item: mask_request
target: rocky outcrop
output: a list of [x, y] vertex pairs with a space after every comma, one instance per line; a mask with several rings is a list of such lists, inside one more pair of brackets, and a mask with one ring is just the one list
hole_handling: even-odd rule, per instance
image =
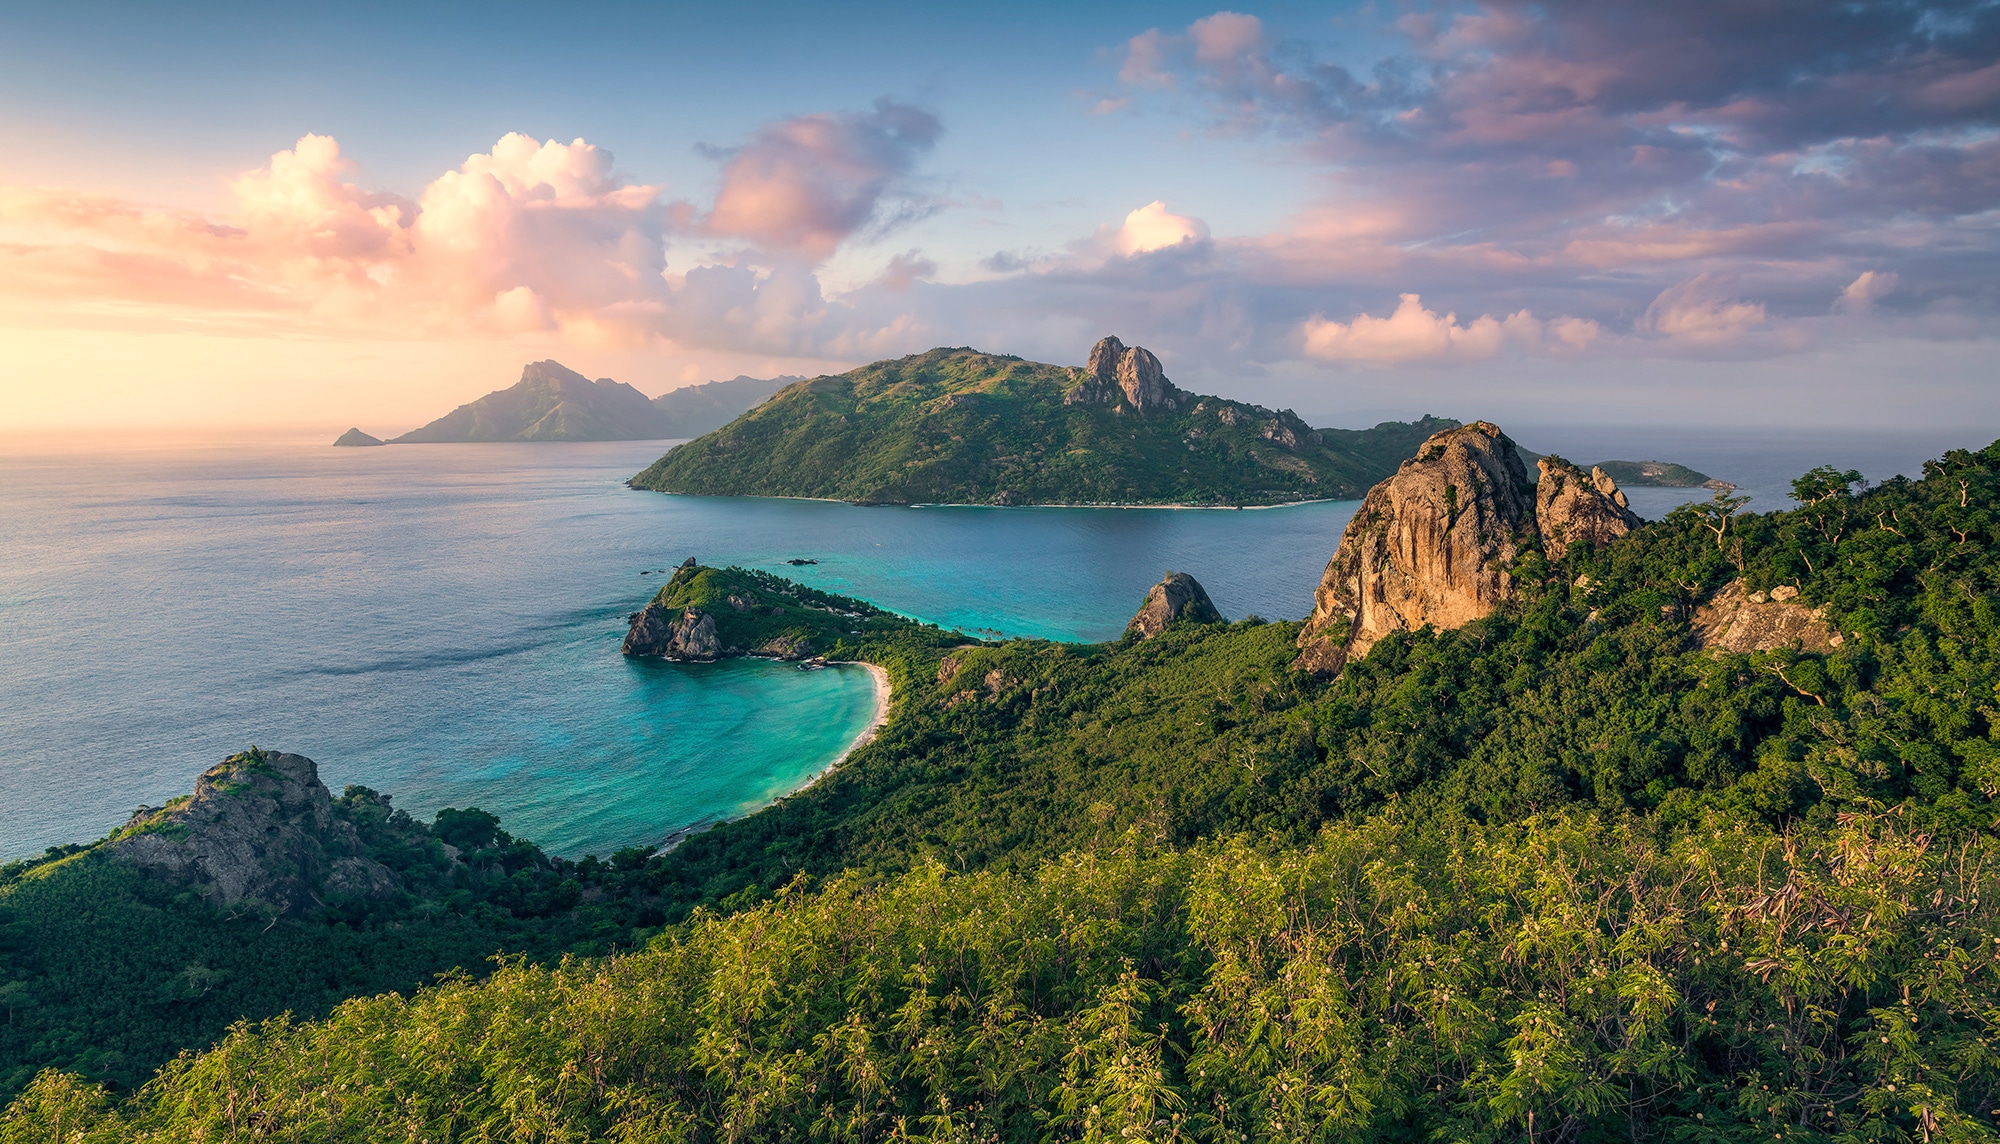
[[675, 612], [654, 601], [630, 617], [630, 627], [620, 650], [627, 655], [655, 656], [678, 661], [711, 661], [718, 658], [723, 652], [713, 617], [694, 607]]
[[1750, 592], [1741, 580], [1732, 581], [1698, 609], [1691, 623], [1696, 643], [1701, 648], [1719, 652], [1748, 653], [1796, 646], [1805, 651], [1825, 653], [1843, 645], [1845, 638], [1825, 620], [1825, 608], [1813, 609], [1795, 602], [1799, 589], [1789, 585], [1772, 588], [1769, 592]]
[[1141, 640], [1150, 639], [1162, 633], [1170, 624], [1183, 619], [1196, 623], [1220, 623], [1222, 618], [1203, 588], [1193, 577], [1184, 573], [1168, 571], [1160, 583], [1150, 590], [1142, 606], [1129, 623], [1126, 630], [1128, 634], [1137, 634]]
[[399, 886], [393, 871], [366, 857], [354, 826], [334, 816], [331, 796], [309, 757], [252, 748], [209, 769], [198, 778], [194, 793], [161, 809], [142, 808], [106, 845], [109, 853], [154, 875], [194, 887], [220, 906], [253, 906], [279, 914], [296, 913], [320, 903], [324, 895], [388, 896]]
[[1157, 357], [1142, 347], [1126, 347], [1117, 337], [1105, 337], [1094, 346], [1087, 360], [1082, 380], [1065, 395], [1065, 404], [1124, 404], [1142, 414], [1159, 408], [1178, 408], [1181, 392], [1167, 380]]
[[1391, 632], [1431, 627], [1451, 629], [1488, 615], [1512, 593], [1511, 564], [1535, 536], [1534, 493], [1514, 443], [1494, 424], [1477, 422], [1433, 435], [1390, 478], [1371, 489], [1347, 527], [1315, 594], [1315, 608], [1297, 642], [1301, 650], [1293, 666], [1318, 674], [1335, 675]]
[[385, 445], [384, 441], [362, 431], [357, 427], [353, 427], [338, 438], [333, 444], [337, 447], [364, 447]]
[[1596, 549], [1623, 536], [1639, 525], [1640, 519], [1630, 511], [1625, 495], [1601, 467], [1595, 467], [1587, 474], [1559, 457], [1547, 456], [1538, 461], [1539, 479], [1536, 485], [1535, 519], [1545, 552], [1552, 561], [1562, 559], [1571, 544], [1584, 544]]

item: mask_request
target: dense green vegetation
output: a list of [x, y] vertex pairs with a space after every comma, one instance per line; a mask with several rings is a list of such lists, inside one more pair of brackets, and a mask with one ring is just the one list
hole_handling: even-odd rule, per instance
[[[1394, 635], [1330, 685], [1288, 671], [1294, 623], [1183, 624], [1148, 642], [959, 645], [911, 624], [847, 646], [891, 666], [899, 699], [885, 733], [815, 788], [661, 855], [634, 854], [594, 892], [618, 918], [646, 911], [645, 949], [605, 957], [528, 961], [419, 992], [347, 1001], [326, 1021], [247, 1024], [128, 1095], [47, 1073], [0, 1120], [0, 1139], [1031, 1139], [1988, 1140], [2000, 1122], [2000, 806], [2000, 443], [1865, 491], [1854, 473], [1820, 468], [1796, 483], [1799, 510], [1752, 516], [1725, 495], [1555, 565], [1530, 551], [1516, 571], [1526, 589], [1501, 613], [1455, 632]], [[1688, 619], [1701, 600], [1739, 576], [1759, 590], [1792, 583], [1847, 637], [1834, 653], [1710, 654], [1691, 646]]]
[[690, 556], [651, 600], [673, 616], [691, 608], [714, 618], [721, 648], [797, 659], [811, 654], [839, 660], [866, 659], [873, 661], [896, 658], [890, 648], [910, 650], [954, 645], [963, 641], [953, 633], [907, 619], [863, 601], [822, 592], [761, 571], [734, 567], [719, 569], [700, 566]]
[[1288, 412], [1184, 393], [1180, 409], [1138, 412], [1063, 401], [1081, 375], [1075, 370], [965, 349], [939, 349], [793, 385], [725, 427], [675, 448], [630, 482], [637, 488], [692, 494], [814, 497], [872, 503], [1261, 505], [1311, 499], [1358, 497], [1408, 457], [1427, 436], [1457, 423], [1429, 417], [1415, 423], [1390, 422], [1368, 430], [1314, 430]]

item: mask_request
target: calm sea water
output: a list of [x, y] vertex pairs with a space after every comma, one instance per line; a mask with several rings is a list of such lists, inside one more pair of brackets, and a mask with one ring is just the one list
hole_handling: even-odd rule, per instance
[[[967, 632], [1073, 640], [1111, 639], [1165, 569], [1194, 573], [1226, 614], [1298, 619], [1353, 507], [1351, 502], [1244, 511], [872, 508], [814, 502], [671, 497], [623, 489], [622, 480], [658, 456], [661, 444], [408, 446], [344, 450], [311, 441], [109, 451], [11, 442], [0, 463], [0, 859], [100, 836], [139, 805], [187, 791], [201, 768], [250, 743], [311, 755], [332, 787], [364, 782], [422, 816], [449, 804], [499, 812], [511, 830], [570, 855], [654, 842], [683, 827], [743, 813], [798, 786], [841, 752], [873, 712], [873, 684], [858, 668], [810, 672], [755, 662], [680, 666], [619, 656], [624, 620], [682, 558], [761, 568]], [[1585, 461], [1610, 457], [1677, 460], [1745, 486], [1759, 509], [1782, 507], [1790, 478], [1813, 464], [1837, 462], [1878, 478], [1915, 468], [1942, 448], [1985, 444], [1979, 433], [1799, 438], [1518, 429], [1523, 445]], [[1634, 490], [1634, 507], [1651, 516], [1705, 491]]]

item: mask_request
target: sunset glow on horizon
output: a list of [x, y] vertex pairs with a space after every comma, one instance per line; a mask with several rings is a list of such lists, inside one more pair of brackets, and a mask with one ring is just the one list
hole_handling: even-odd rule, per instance
[[[1073, 364], [1106, 332], [1153, 347], [1182, 385], [1297, 408], [1317, 423], [1424, 412], [1699, 424], [1790, 409], [1805, 424], [2000, 422], [1992, 365], [2000, 321], [2000, 14], [1979, 5], [1531, 5], [1494, 1], [1417, 7], [1340, 6], [1269, 13], [1106, 5], [1091, 12], [886, 13], [857, 24], [803, 8], [734, 13], [600, 6], [526, 41], [546, 17], [524, 8], [430, 13], [359, 64], [356, 28], [325, 35], [247, 12], [186, 24], [118, 4], [0, 17], [0, 145], [0, 395], [8, 428], [330, 425], [407, 429], [511, 380], [541, 357], [657, 392], [714, 378], [821, 373], [950, 344]], [[261, 60], [234, 80], [204, 71], [208, 34]], [[452, 26], [456, 52], [426, 50]]]

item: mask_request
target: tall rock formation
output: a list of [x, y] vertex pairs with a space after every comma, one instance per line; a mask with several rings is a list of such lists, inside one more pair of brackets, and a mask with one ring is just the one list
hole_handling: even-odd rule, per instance
[[1298, 640], [1301, 650], [1293, 666], [1318, 674], [1334, 675], [1389, 633], [1424, 627], [1454, 628], [1490, 614], [1513, 591], [1509, 567], [1536, 535], [1534, 493], [1514, 444], [1497, 426], [1482, 421], [1435, 434], [1393, 476], [1372, 488], [1346, 529], [1315, 594], [1315, 608]]
[[1213, 623], [1222, 621], [1222, 617], [1201, 585], [1190, 574], [1168, 571], [1160, 583], [1150, 590], [1142, 606], [1129, 623], [1126, 630], [1128, 634], [1136, 633], [1141, 640], [1150, 639], [1160, 634], [1173, 622], [1184, 619], [1196, 623]]
[[1122, 403], [1143, 414], [1162, 408], [1178, 408], [1181, 391], [1167, 380], [1157, 357], [1143, 347], [1127, 347], [1114, 335], [1100, 340], [1092, 349], [1086, 363], [1083, 380], [1065, 396], [1067, 404]]
[[1571, 544], [1586, 544], [1595, 549], [1623, 536], [1639, 525], [1640, 519], [1628, 508], [1627, 497], [1601, 467], [1595, 467], [1587, 474], [1559, 457], [1549, 456], [1538, 460], [1539, 478], [1536, 487], [1535, 517], [1545, 552], [1551, 560], [1561, 560]]
[[330, 793], [318, 776], [315, 762], [303, 756], [252, 749], [220, 762], [199, 777], [193, 794], [162, 809], [142, 808], [107, 846], [109, 852], [157, 876], [192, 886], [219, 905], [253, 904], [280, 914], [298, 912], [315, 904], [322, 894], [379, 897], [395, 892], [399, 881], [387, 867], [366, 857], [354, 826], [334, 816]]
[[713, 616], [692, 607], [677, 612], [654, 601], [631, 617], [630, 627], [620, 649], [626, 655], [655, 656], [678, 661], [711, 661], [719, 657], [723, 651]]

